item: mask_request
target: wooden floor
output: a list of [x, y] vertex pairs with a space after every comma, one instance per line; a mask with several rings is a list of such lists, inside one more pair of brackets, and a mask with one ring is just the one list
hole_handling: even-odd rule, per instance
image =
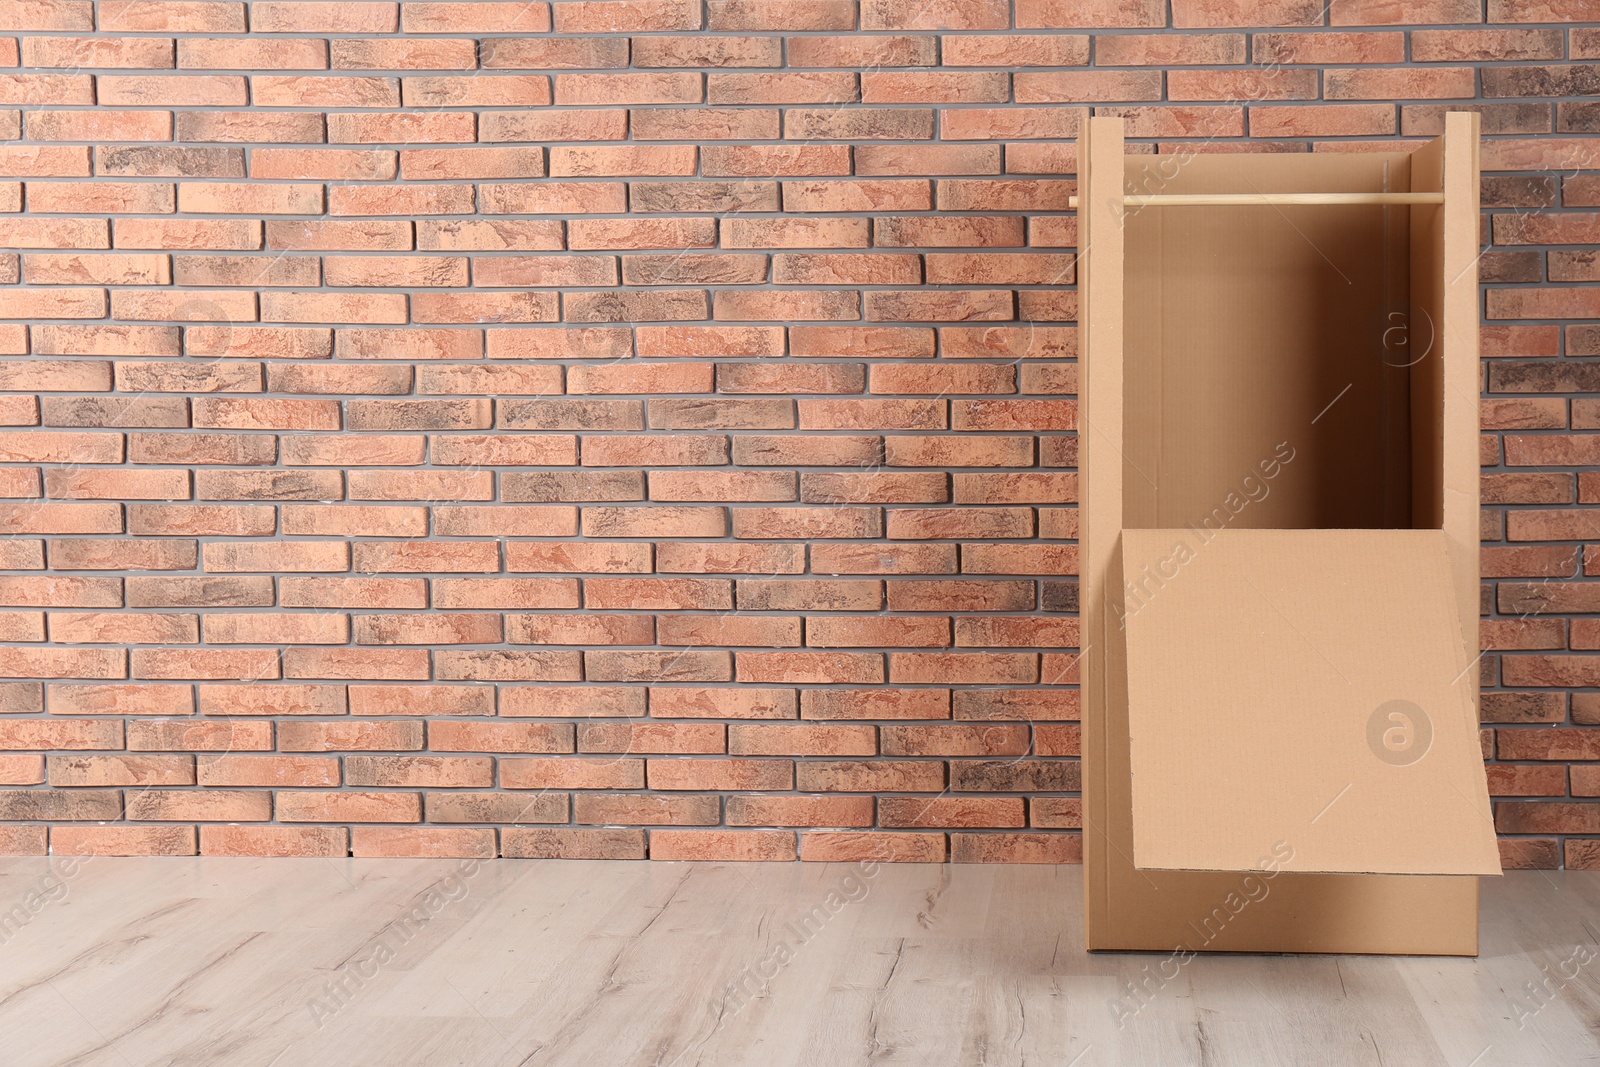
[[581, 1065], [589, 1067], [936, 1065], [1296, 1064], [1482, 1067], [1600, 1063], [1600, 874], [1521, 872], [1486, 881], [1482, 955], [1478, 960], [1362, 957], [1208, 957], [1164, 965], [1161, 955], [1087, 955], [1081, 948], [1080, 867], [884, 865], [865, 875], [853, 865], [492, 861], [460, 870], [456, 861], [166, 859], [0, 860], [0, 1059], [6, 1066], [305, 1065]]

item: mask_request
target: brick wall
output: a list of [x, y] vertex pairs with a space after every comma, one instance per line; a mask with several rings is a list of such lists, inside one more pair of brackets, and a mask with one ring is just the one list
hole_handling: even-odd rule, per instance
[[760, 0], [597, 0], [549, 3], [0, 2], [0, 486], [0, 851], [1074, 861], [1079, 853], [1077, 692], [1073, 139], [1087, 108], [1126, 115], [1136, 151], [1384, 148], [1437, 133], [1446, 109], [1484, 113], [1485, 283], [1485, 740], [1509, 863], [1600, 865], [1600, 755], [1600, 565], [1600, 475], [1600, 337], [1600, 221], [1600, 32], [1594, 0], [1278, 0]]

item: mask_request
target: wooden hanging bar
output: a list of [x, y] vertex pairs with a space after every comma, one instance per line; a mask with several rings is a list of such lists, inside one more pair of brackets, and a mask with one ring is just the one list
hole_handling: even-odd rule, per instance
[[[1438, 192], [1350, 192], [1346, 193], [1270, 193], [1125, 195], [1122, 202], [1128, 207], [1151, 206], [1329, 205], [1419, 205], [1443, 203], [1443, 194]], [[1073, 196], [1067, 201], [1070, 208], [1079, 207], [1079, 197]]]

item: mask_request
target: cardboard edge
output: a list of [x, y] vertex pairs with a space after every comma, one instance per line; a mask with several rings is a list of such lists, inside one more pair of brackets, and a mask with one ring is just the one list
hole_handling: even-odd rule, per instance
[[1082, 332], [1080, 359], [1084, 379], [1080, 397], [1080, 498], [1084, 593], [1083, 616], [1088, 622], [1082, 680], [1085, 753], [1100, 753], [1084, 760], [1084, 897], [1086, 940], [1092, 949], [1114, 934], [1107, 855], [1111, 847], [1106, 826], [1109, 804], [1106, 759], [1110, 637], [1107, 628], [1106, 581], [1120, 547], [1121, 512], [1122, 368], [1124, 120], [1097, 115], [1086, 122], [1080, 144], [1079, 274]]

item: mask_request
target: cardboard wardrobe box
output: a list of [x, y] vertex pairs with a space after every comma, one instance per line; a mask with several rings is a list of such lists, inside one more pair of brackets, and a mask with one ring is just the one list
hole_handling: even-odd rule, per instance
[[1444, 135], [1407, 152], [1125, 155], [1121, 118], [1091, 118], [1080, 151], [1080, 292], [1084, 377], [1080, 425], [1084, 607], [1084, 828], [1087, 940], [1089, 949], [1447, 954], [1477, 953], [1478, 875], [1500, 873], [1478, 727], [1478, 116], [1448, 114]]

